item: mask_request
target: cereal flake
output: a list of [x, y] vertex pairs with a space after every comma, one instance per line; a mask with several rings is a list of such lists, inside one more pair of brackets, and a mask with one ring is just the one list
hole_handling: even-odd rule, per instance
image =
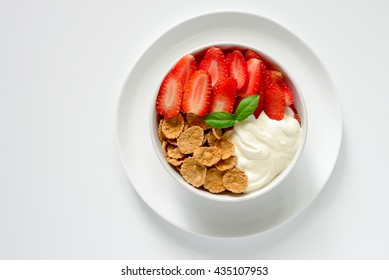
[[216, 168], [211, 168], [207, 171], [204, 184], [204, 188], [208, 190], [209, 192], [214, 193], [220, 193], [226, 190], [225, 186], [223, 184], [223, 178], [224, 172], [221, 171]]
[[166, 158], [167, 154], [167, 148], [169, 144], [168, 143], [165, 139], [162, 143], [161, 148], [162, 146], [162, 151]]
[[204, 137], [206, 141], [207, 141], [209, 146], [213, 146], [215, 143], [217, 139], [216, 138], [212, 131], [213, 130], [209, 130], [205, 135], [205, 137]]
[[204, 137], [204, 132], [202, 128], [198, 126], [192, 126], [187, 129], [183, 132], [181, 134], [178, 138], [177, 141], [177, 145], [180, 151], [184, 154], [189, 154], [193, 153], [196, 148], [202, 145]]
[[165, 140], [166, 140], [166, 137], [162, 131], [162, 126], [163, 120], [162, 118], [159, 122], [158, 127], [158, 136], [161, 143]]
[[177, 167], [178, 166], [180, 166], [183, 162], [185, 160], [181, 159], [177, 159], [169, 157], [166, 157], [166, 159], [168, 162], [170, 164]]
[[218, 141], [219, 138], [220, 140], [223, 134], [222, 130], [217, 128], [212, 128], [212, 132], [215, 137]]
[[168, 157], [175, 159], [182, 159], [185, 155], [182, 153], [180, 151], [177, 146], [171, 145], [169, 145], [166, 150], [166, 153]]
[[235, 167], [225, 172], [224, 176], [223, 174], [223, 179], [222, 179], [224, 187], [228, 190], [234, 193], [241, 193], [245, 191], [247, 189], [248, 185], [248, 180], [247, 176], [244, 171], [236, 167]]
[[218, 170], [223, 171], [225, 171], [233, 168], [237, 163], [237, 157], [235, 156], [230, 156], [230, 157], [224, 160], [221, 160], [215, 164], [215, 166]]
[[197, 115], [193, 113], [189, 113], [187, 114], [186, 115], [186, 119], [189, 126], [199, 126], [204, 130], [211, 128], [204, 120], [203, 117]]
[[234, 145], [232, 141], [229, 137], [225, 136], [222, 136], [220, 139], [215, 142], [215, 146], [222, 150], [222, 158], [223, 160], [229, 158], [232, 154], [234, 150]]
[[219, 148], [218, 148], [214, 146], [212, 147], [197, 147], [194, 151], [192, 156], [202, 164], [208, 167], [215, 165], [221, 158], [222, 152]]
[[197, 188], [203, 185], [205, 181], [206, 173], [207, 170], [205, 166], [199, 163], [196, 159], [192, 157], [187, 157], [183, 162], [180, 170], [181, 174], [186, 182]]
[[180, 136], [180, 135], [183, 130], [184, 126], [184, 119], [181, 113], [180, 113], [174, 117], [170, 118], [164, 118], [162, 121], [162, 128], [161, 128], [164, 135], [169, 139], [174, 139]]

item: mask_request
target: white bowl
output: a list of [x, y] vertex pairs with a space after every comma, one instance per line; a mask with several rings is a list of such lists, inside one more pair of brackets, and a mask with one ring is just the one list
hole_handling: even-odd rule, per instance
[[[308, 125], [307, 114], [303, 94], [300, 90], [296, 82], [293, 78], [293, 73], [289, 73], [283, 66], [282, 62], [272, 57], [261, 51], [260, 46], [250, 46], [241, 44], [222, 42], [223, 43], [201, 46], [188, 53], [196, 54], [203, 51], [212, 46], [216, 46], [224, 50], [230, 48], [251, 49], [259, 53], [267, 65], [271, 65], [271, 69], [282, 72], [284, 80], [291, 89], [294, 94], [295, 99], [294, 104], [299, 114], [301, 120], [302, 134], [300, 144], [292, 160], [287, 167], [268, 184], [260, 189], [245, 193], [239, 194], [234, 194], [230, 192], [225, 192], [218, 194], [214, 194], [207, 191], [202, 188], [196, 188], [186, 182], [178, 171], [168, 163], [164, 155], [158, 135], [158, 127], [157, 114], [155, 104], [158, 91], [155, 92], [155, 97], [150, 105], [150, 121], [149, 119], [151, 139], [156, 153], [162, 165], [171, 176], [184, 188], [195, 195], [209, 200], [225, 202], [239, 202], [255, 198], [264, 194], [278, 187], [282, 181], [287, 180], [289, 174], [298, 161], [303, 150], [307, 134]], [[171, 68], [182, 57], [178, 56], [172, 63]], [[166, 69], [166, 75], [171, 69]], [[165, 76], [161, 76], [161, 83]]]

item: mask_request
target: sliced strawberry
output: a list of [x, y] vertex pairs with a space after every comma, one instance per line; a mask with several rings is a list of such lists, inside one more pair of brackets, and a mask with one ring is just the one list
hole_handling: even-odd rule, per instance
[[232, 113], [234, 107], [237, 87], [237, 83], [236, 79], [232, 77], [228, 77], [228, 78], [221, 82], [216, 84], [213, 89], [213, 92], [211, 96], [211, 104], [209, 110], [210, 113], [215, 112], [223, 112]]
[[281, 72], [274, 70], [267, 70], [265, 74], [265, 87], [269, 87], [272, 83], [277, 82], [283, 78], [281, 77], [283, 77]]
[[292, 110], [294, 113], [294, 114], [298, 114], [297, 110], [294, 105], [295, 104], [293, 104], [289, 106]]
[[228, 68], [229, 68], [229, 64], [230, 66], [233, 51], [226, 51], [228, 52], [224, 52], [225, 56], [225, 60]]
[[268, 87], [274, 83], [278, 83], [285, 95], [285, 100], [286, 106], [291, 106], [294, 102], [294, 96], [292, 92], [283, 80], [283, 76], [281, 72], [273, 70], [267, 70], [266, 73], [265, 87]]
[[259, 94], [261, 90], [262, 92], [264, 81], [264, 76], [266, 69], [265, 65], [264, 65], [263, 61], [259, 60], [255, 58], [251, 58], [251, 59], [247, 61], [247, 70], [248, 76], [247, 74], [246, 82], [242, 89], [240, 91], [240, 95], [244, 98], [251, 95], [255, 94]]
[[194, 56], [190, 54], [186, 54], [188, 55], [183, 56], [174, 66], [170, 72], [179, 77], [183, 87], [183, 89], [185, 89], [186, 85], [190, 78], [196, 70], [197, 66], [196, 67], [196, 62]]
[[241, 96], [237, 95], [235, 101], [234, 109], [233, 112], [237, 112], [236, 111], [239, 105], [243, 98]]
[[211, 76], [207, 71], [203, 70], [197, 70], [192, 76], [188, 82], [185, 90], [183, 94], [182, 108], [183, 112], [188, 113], [193, 113], [200, 116], [204, 116], [208, 111], [210, 103], [211, 89]]
[[262, 60], [261, 56], [256, 52], [250, 49], [246, 49], [248, 50], [245, 50], [244, 56], [246, 60], [247, 61], [251, 59], [251, 58], [255, 58], [261, 60]]
[[237, 88], [238, 90], [242, 88], [245, 84], [247, 76], [247, 65], [243, 55], [239, 50], [236, 50], [231, 53], [228, 54], [228, 59], [226, 54], [226, 60], [228, 65], [229, 71], [230, 76], [236, 79], [237, 81]]
[[284, 118], [285, 104], [285, 96], [283, 91], [277, 82], [272, 84], [266, 90], [266, 97], [265, 97], [263, 109], [264, 111], [270, 119], [277, 120], [281, 120]]
[[225, 58], [225, 56], [221, 49], [216, 47], [210, 47], [207, 51], [199, 66], [198, 70], [205, 70], [211, 75], [212, 85], [213, 86], [218, 82], [220, 82], [228, 77], [229, 72], [228, 71], [227, 64]]
[[296, 113], [295, 112], [294, 117], [299, 123], [301, 126], [301, 120], [298, 114]]
[[260, 114], [263, 110], [264, 103], [266, 94], [265, 93], [264, 91], [260, 93], [260, 97], [257, 108], [256, 109], [254, 112], [255, 119], [256, 118], [258, 118]]
[[294, 96], [292, 92], [289, 88], [285, 83], [286, 82], [282, 81], [283, 80], [279, 81], [281, 87], [285, 95], [285, 100], [286, 106], [289, 106], [293, 104], [294, 102]]
[[169, 73], [164, 79], [160, 87], [157, 98], [156, 104], [156, 108], [157, 112], [165, 117], [170, 118], [176, 116], [180, 112], [181, 108], [183, 93], [182, 85], [180, 80], [176, 76], [171, 73]]

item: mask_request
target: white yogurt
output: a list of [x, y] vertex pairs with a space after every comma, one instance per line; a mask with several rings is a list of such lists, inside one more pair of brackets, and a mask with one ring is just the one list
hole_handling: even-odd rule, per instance
[[253, 115], [245, 120], [236, 124], [229, 134], [235, 146], [234, 154], [237, 156], [238, 160], [237, 166], [246, 172], [248, 179], [248, 184], [247, 193], [259, 189], [263, 187], [273, 180], [292, 160], [300, 144], [302, 133], [302, 129], [299, 123], [294, 117], [293, 111], [288, 107], [286, 107], [284, 119], [280, 121], [271, 120], [263, 111], [257, 120]]

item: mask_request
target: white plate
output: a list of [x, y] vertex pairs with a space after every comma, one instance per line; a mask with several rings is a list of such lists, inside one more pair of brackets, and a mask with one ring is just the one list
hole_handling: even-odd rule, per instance
[[[273, 228], [293, 218], [312, 202], [325, 185], [335, 165], [341, 144], [342, 126], [340, 107], [335, 88], [328, 74], [320, 61], [310, 48], [292, 33], [278, 24], [261, 16], [237, 12], [222, 12], [200, 16], [181, 23], [164, 34], [149, 47], [134, 66], [123, 88], [118, 107], [117, 120], [118, 145], [123, 165], [131, 183], [143, 200], [160, 216], [183, 230], [201, 235], [217, 237], [238, 237], [258, 234]], [[290, 73], [304, 95], [309, 125], [305, 148], [299, 161], [287, 179], [280, 187], [256, 199], [237, 203], [225, 203], [205, 200], [182, 187], [164, 169], [155, 152], [150, 138], [149, 123], [150, 111], [162, 78], [173, 64], [185, 54], [206, 45], [226, 43], [251, 46], [280, 62], [285, 70]]]

